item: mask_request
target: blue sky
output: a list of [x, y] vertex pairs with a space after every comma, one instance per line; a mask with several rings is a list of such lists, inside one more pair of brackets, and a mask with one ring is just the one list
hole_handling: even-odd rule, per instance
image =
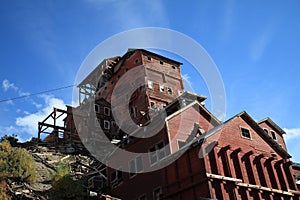
[[[4, 99], [37, 92], [73, 84], [78, 69], [85, 58], [94, 47], [107, 38], [122, 31], [149, 26], [169, 28], [184, 33], [195, 40], [204, 47], [217, 65], [223, 79], [226, 92], [227, 119], [245, 109], [256, 121], [269, 116], [280, 126], [286, 130], [286, 143], [294, 161], [300, 162], [299, 146], [300, 138], [300, 121], [299, 114], [300, 84], [298, 76], [300, 63], [299, 57], [300, 49], [300, 1], [295, 1], [221, 1], [175, 1], [171, 0], [161, 1], [117, 1], [113, 0], [53, 1], [45, 1], [31, 0], [25, 1], [3, 0], [0, 6], [0, 50], [1, 80], [0, 98]], [[71, 104], [72, 98], [72, 89], [66, 89], [61, 91], [0, 103], [0, 136], [6, 133], [11, 134], [17, 134], [22, 141], [36, 135], [37, 121], [42, 119], [51, 112], [53, 106], [62, 107], [66, 104]], [[197, 93], [209, 96], [207, 88], [201, 78], [196, 76], [191, 67], [187, 63], [182, 69], [184, 75]]]

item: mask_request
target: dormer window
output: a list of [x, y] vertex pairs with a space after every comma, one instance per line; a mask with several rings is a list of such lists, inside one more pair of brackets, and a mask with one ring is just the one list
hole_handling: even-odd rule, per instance
[[244, 138], [251, 139], [251, 137], [250, 130], [246, 128], [241, 127], [240, 129], [241, 131], [241, 136]]
[[273, 140], [277, 140], [276, 133], [275, 132], [271, 130], [271, 132], [270, 130], [271, 136]]

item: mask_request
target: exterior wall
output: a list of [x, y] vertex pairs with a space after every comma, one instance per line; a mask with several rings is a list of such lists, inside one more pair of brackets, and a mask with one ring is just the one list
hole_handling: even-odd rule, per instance
[[[171, 147], [171, 151], [172, 153], [176, 152], [179, 148], [178, 145], [178, 141], [186, 142], [189, 137], [191, 137], [190, 133], [191, 134], [195, 128], [195, 125], [199, 125], [199, 129], [201, 129], [202, 133], [203, 133], [216, 126], [217, 124], [214, 123], [209, 115], [201, 108], [199, 104], [196, 103], [191, 106], [185, 110], [177, 114], [176, 115], [175, 113], [173, 117], [168, 118], [167, 123], [168, 131], [168, 135]], [[189, 139], [193, 139], [195, 137], [193, 137]]]
[[206, 198], [210, 198], [210, 191], [209, 186], [207, 181], [205, 165], [204, 159], [199, 159], [198, 154], [200, 149], [199, 146], [189, 150], [183, 154], [180, 158], [163, 169], [164, 175], [166, 182], [163, 188], [163, 194], [161, 199], [173, 200], [174, 199], [200, 199], [200, 197]]
[[281, 145], [283, 149], [287, 151], [286, 145], [282, 134], [277, 131], [275, 127], [274, 127], [269, 123], [267, 121], [259, 124], [263, 129], [269, 130], [268, 131], [268, 133], [270, 137], [272, 137], [271, 132], [272, 131], [274, 131], [276, 135], [277, 140], [275, 141], [279, 142], [277, 143]]

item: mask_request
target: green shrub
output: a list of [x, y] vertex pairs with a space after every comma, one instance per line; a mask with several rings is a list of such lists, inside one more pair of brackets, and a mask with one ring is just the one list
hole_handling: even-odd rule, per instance
[[59, 165], [58, 165], [56, 174], [53, 177], [52, 182], [52, 186], [55, 193], [56, 198], [61, 199], [70, 199], [81, 200], [82, 198], [82, 194], [83, 188], [80, 182], [72, 179], [70, 175], [70, 169], [68, 165], [69, 164], [63, 163]]
[[7, 140], [4, 140], [0, 145], [0, 178], [6, 178], [4, 177], [20, 179], [29, 182], [35, 182], [37, 177], [37, 174], [34, 160], [30, 153], [27, 150], [19, 148], [12, 148]]

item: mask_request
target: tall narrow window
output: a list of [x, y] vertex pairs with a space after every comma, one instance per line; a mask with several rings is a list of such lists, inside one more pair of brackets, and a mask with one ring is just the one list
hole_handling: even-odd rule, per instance
[[153, 82], [149, 80], [148, 81], [148, 88], [152, 89], [153, 87]]
[[172, 95], [173, 93], [172, 88], [170, 87], [167, 88], [168, 94]]
[[164, 85], [160, 85], [160, 92], [164, 92]]
[[153, 189], [153, 200], [159, 200], [160, 198], [161, 193], [162, 195], [162, 189], [160, 186], [158, 189], [157, 187], [154, 191]]
[[106, 120], [104, 120], [104, 129], [110, 129], [110, 121]]
[[131, 106], [130, 109], [130, 114], [134, 117], [136, 117], [136, 108], [133, 106]]
[[95, 109], [94, 109], [96, 113], [99, 113], [100, 109], [99, 105], [95, 104]]
[[273, 140], [277, 140], [276, 133], [275, 132], [271, 130], [270, 132]]
[[150, 157], [150, 163], [153, 164], [162, 159], [165, 157], [164, 143], [163, 141], [159, 143], [158, 143], [151, 148], [149, 149], [150, 155], [149, 153]]
[[109, 116], [110, 116], [110, 108], [106, 107], [104, 107], [104, 115]]

